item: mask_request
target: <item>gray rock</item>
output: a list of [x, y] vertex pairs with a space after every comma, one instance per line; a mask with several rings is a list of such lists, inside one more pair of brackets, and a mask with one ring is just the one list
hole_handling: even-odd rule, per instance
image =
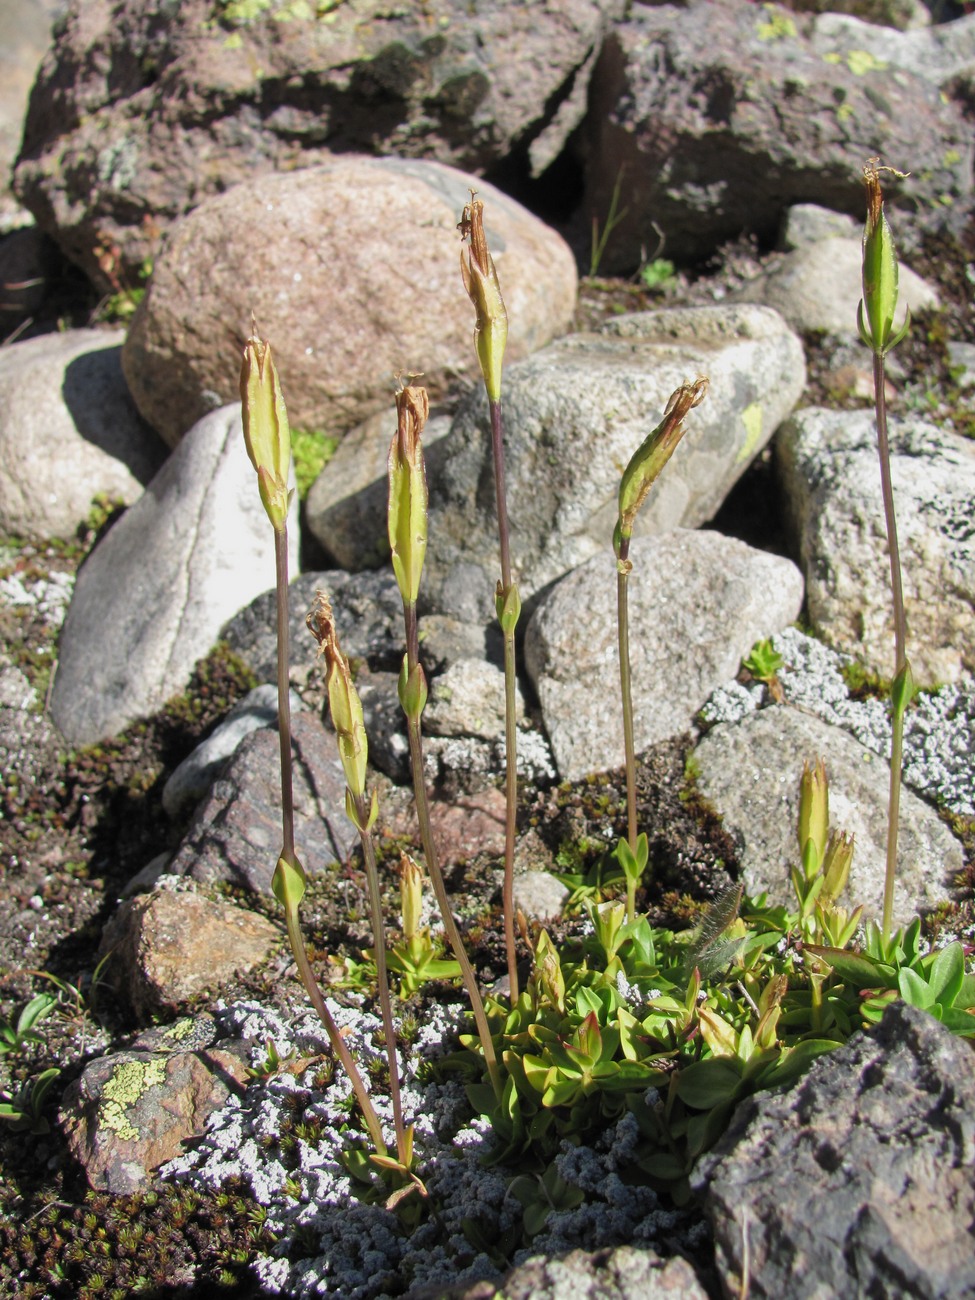
[[[314, 666], [318, 646], [304, 621], [319, 590], [325, 591], [331, 601], [342, 650], [351, 661], [364, 660], [372, 671], [399, 672], [403, 653], [404, 624], [401, 599], [392, 570], [352, 575], [341, 570], [310, 572], [297, 576], [289, 586], [289, 653], [292, 676], [303, 678], [311, 671], [321, 676], [322, 670]], [[274, 589], [263, 592], [223, 627], [221, 637], [261, 680], [277, 680], [276, 597]]]
[[496, 619], [489, 624], [473, 623], [444, 614], [429, 614], [419, 618], [420, 654], [428, 673], [440, 672], [459, 660], [482, 659], [503, 669], [503, 637]]
[[[168, 869], [173, 875], [186, 875], [203, 883], [229, 882], [265, 894], [271, 893], [271, 880], [281, 848], [280, 765], [278, 733], [265, 727], [244, 738], [223, 774], [194, 813], [193, 820]], [[320, 720], [307, 712], [292, 718], [292, 749], [294, 765], [295, 833], [298, 856], [310, 877], [321, 874], [332, 863], [343, 860], [358, 838], [344, 811], [345, 778], [338, 758], [334, 735], [328, 734]]]
[[911, 159], [925, 159], [910, 181], [900, 182], [890, 201], [923, 223], [961, 227], [972, 191], [973, 140], [962, 109], [946, 101], [935, 82], [905, 69], [828, 57], [810, 38], [812, 19], [735, 0], [686, 4], [638, 5], [607, 39], [594, 75], [586, 133], [590, 161], [586, 209], [606, 220], [615, 184], [621, 179], [618, 209], [625, 212], [609, 239], [603, 271], [631, 271], [664, 237], [663, 254], [679, 262], [707, 256], [720, 244], [750, 231], [771, 242], [787, 207], [813, 197], [825, 207], [863, 217], [864, 203], [861, 167], [874, 154], [908, 171]]
[[[266, 684], [254, 689], [238, 702], [211, 734], [175, 769], [164, 786], [162, 798], [163, 806], [168, 816], [175, 819], [205, 795], [226, 761], [235, 751], [245, 736], [261, 727], [276, 726], [278, 714], [278, 694], [276, 685]], [[300, 711], [303, 706], [299, 697], [292, 691], [289, 696], [292, 713]]]
[[[775, 308], [796, 331], [821, 330], [852, 338], [857, 336], [857, 308], [862, 296], [862, 244], [860, 239], [830, 237], [782, 256], [732, 295], [735, 301], [754, 302]], [[900, 326], [908, 308], [913, 313], [939, 306], [938, 293], [925, 281], [901, 263], [899, 274], [899, 298], [896, 325]]]
[[[637, 519], [637, 532], [653, 533], [705, 523], [796, 402], [804, 384], [803, 348], [776, 312], [752, 306], [670, 309], [622, 317], [608, 323], [599, 334], [575, 334], [506, 370], [503, 396], [512, 563], [524, 602], [567, 571], [609, 548], [617, 515], [620, 476], [631, 455], [661, 418], [667, 401], [677, 385], [705, 374], [712, 381], [707, 399], [688, 417], [686, 434]], [[430, 536], [421, 599], [437, 611], [479, 622], [491, 617], [499, 568], [492, 457], [486, 399], [477, 391], [460, 407], [450, 434], [429, 450]]]
[[356, 678], [356, 687], [360, 697], [368, 741], [370, 763], [400, 785], [411, 782], [411, 768], [409, 746], [404, 715], [398, 694], [399, 672], [376, 672], [360, 670]]
[[27, 216], [9, 189], [9, 176], [21, 145], [24, 117], [32, 84], [40, 61], [50, 42], [51, 22], [60, 6], [60, 0], [6, 0], [0, 8], [0, 233], [26, 221]]
[[[812, 625], [834, 645], [887, 676], [893, 672], [893, 641], [889, 567], [874, 420], [871, 412], [834, 412], [810, 407], [798, 413], [782, 429], [777, 445], [777, 465], [807, 584], [808, 612]], [[890, 422], [891, 468], [908, 620], [908, 656], [918, 683], [952, 682], [975, 667], [975, 543], [971, 528], [972, 502], [975, 498], [975, 445], [959, 436], [913, 419]]]
[[[483, 786], [485, 778], [496, 780], [505, 773], [506, 761], [503, 737], [491, 742], [469, 736], [443, 737], [430, 735], [424, 738], [424, 762], [428, 780], [450, 789], [465, 789], [470, 785]], [[521, 726], [518, 731], [516, 759], [519, 780], [532, 783], [551, 782], [557, 775], [550, 746], [541, 731]]]
[[[486, 740], [503, 738], [505, 731], [505, 683], [503, 670], [481, 659], [458, 660], [432, 682], [428, 704], [423, 716], [424, 727], [433, 736], [471, 736]], [[525, 712], [522, 694], [516, 683], [516, 717], [523, 722]]]
[[858, 227], [854, 218], [811, 203], [801, 203], [791, 206], [786, 213], [778, 242], [783, 251], [792, 251], [823, 240], [835, 238], [848, 239], [856, 236]]
[[[514, 7], [501, 0], [488, 0], [472, 10], [465, 0], [438, 0], [426, 10], [371, 0], [331, 5], [317, 17], [314, 4], [284, 22], [278, 0], [235, 20], [223, 4], [215, 21], [212, 0], [167, 2], [163, 21], [158, 0], [71, 0], [32, 96], [16, 178], [19, 195], [41, 224], [107, 293], [111, 288], [102, 259], [106, 247], [118, 249], [117, 276], [133, 277], [173, 220], [207, 198], [275, 173], [282, 174], [352, 153], [436, 159], [480, 175], [522, 149], [529, 157], [524, 169], [541, 174], [586, 112], [589, 77], [607, 26], [624, 11], [624, 0], [565, 0], [557, 6], [537, 0]], [[264, 218], [248, 240], [251, 250], [274, 234]], [[407, 261], [387, 268], [391, 279], [410, 279], [416, 268]], [[389, 233], [391, 211], [371, 213], [377, 228]], [[329, 225], [321, 221], [311, 246], [319, 245]]]
[[812, 25], [811, 43], [814, 50], [830, 62], [840, 60], [853, 70], [860, 68], [865, 72], [873, 68], [878, 72], [903, 70], [950, 93], [955, 84], [963, 84], [975, 75], [975, 13], [951, 22], [909, 31], [898, 31], [888, 26], [866, 22], [855, 16], [834, 12], [818, 14]]
[[[756, 640], [771, 635], [796, 619], [802, 603], [802, 580], [791, 562], [753, 549], [739, 541], [716, 533], [679, 530], [653, 539], [636, 539], [631, 551], [634, 568], [629, 580], [629, 611], [634, 728], [637, 751], [685, 731], [712, 690], [732, 676]], [[571, 781], [589, 772], [620, 766], [624, 756], [617, 644], [616, 561], [608, 544], [605, 551], [563, 579], [541, 602], [526, 631], [525, 662], [537, 692], [560, 775]]]
[[738, 1295], [747, 1271], [750, 1295], [758, 1297], [909, 1296], [925, 1300], [960, 1300], [975, 1295], [975, 1261], [971, 1237], [975, 1203], [975, 1111], [970, 1084], [972, 1047], [943, 1028], [928, 1013], [895, 1002], [873, 1034], [857, 1033], [847, 1044], [815, 1062], [807, 1074], [787, 1092], [761, 1094], [742, 1103], [715, 1151], [700, 1161], [693, 1181], [713, 1227], [717, 1266], [724, 1294]]
[[[196, 661], [211, 649], [224, 622], [274, 579], [274, 535], [260, 500], [255, 474], [244, 449], [239, 407], [227, 407], [200, 422], [154, 478], [149, 488], [97, 545], [80, 571], [62, 633], [59, 666], [51, 701], [52, 718], [70, 744], [85, 744], [119, 731], [135, 719], [159, 708], [170, 696], [184, 688]], [[289, 534], [293, 565], [297, 562], [298, 533], [296, 518]]]
[[[386, 408], [344, 435], [334, 455], [311, 488], [305, 502], [305, 520], [309, 530], [321, 544], [330, 559], [339, 567], [348, 571], [376, 568], [389, 562], [390, 552], [386, 520], [388, 495], [387, 460], [391, 441], [398, 427], [395, 406], [390, 401]], [[428, 448], [449, 431], [451, 420], [446, 416], [431, 416], [422, 434], [423, 448]]]
[[[798, 860], [797, 827], [799, 784], [803, 763], [823, 757], [827, 765], [832, 826], [855, 834], [856, 844], [844, 905], [863, 904], [866, 917], [882, 916], [885, 875], [889, 765], [846, 733], [792, 707], [770, 707], [733, 724], [716, 725], [694, 750], [700, 792], [721, 814], [724, 827], [740, 848], [740, 864], [749, 893], [767, 892], [774, 903], [795, 902], [788, 869]], [[902, 789], [894, 915], [898, 924], [906, 923], [919, 911], [929, 911], [948, 898], [951, 881], [963, 866], [962, 847], [933, 809], [910, 791]]]
[[571, 891], [550, 872], [531, 870], [516, 875], [514, 883], [515, 906], [523, 911], [529, 919], [549, 920], [560, 916]]
[[592, 1252], [576, 1249], [560, 1257], [535, 1256], [510, 1270], [499, 1285], [489, 1282], [462, 1285], [417, 1288], [408, 1293], [406, 1300], [492, 1300], [500, 1295], [508, 1300], [672, 1300], [706, 1300], [707, 1295], [690, 1263], [679, 1256], [663, 1259], [655, 1250], [626, 1245], [606, 1248]]
[[139, 415], [128, 392], [120, 367], [122, 332], [89, 329], [49, 334], [0, 349], [0, 458], [5, 468], [0, 480], [0, 530], [38, 540], [50, 537], [72, 538], [90, 512], [94, 497], [101, 495], [128, 504], [136, 500], [166, 458], [166, 448]]
[[960, 388], [969, 389], [975, 387], [975, 344], [955, 341], [950, 341], [947, 346], [951, 366], [961, 372], [958, 381]]
[[[501, 191], [455, 169], [434, 162], [346, 157], [312, 168], [247, 181], [237, 189], [204, 202], [173, 228], [154, 266], [152, 281], [131, 325], [123, 353], [125, 373], [138, 408], [169, 444], [174, 446], [196, 419], [237, 394], [241, 347], [256, 313], [262, 333], [273, 343], [292, 426], [340, 434], [379, 410], [392, 407], [395, 376], [405, 370], [420, 371], [433, 399], [458, 375], [478, 373], [472, 338], [475, 312], [461, 282], [459, 221], [473, 185], [485, 203], [485, 228], [505, 293], [509, 315], [508, 356], [525, 357], [570, 324], [578, 281], [574, 258], [562, 238]], [[253, 232], [267, 225], [269, 210], [275, 212], [273, 237], [254, 240]]]

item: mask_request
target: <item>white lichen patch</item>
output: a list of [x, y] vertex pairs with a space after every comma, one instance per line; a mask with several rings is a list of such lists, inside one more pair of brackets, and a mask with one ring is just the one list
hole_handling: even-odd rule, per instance
[[[697, 1245], [680, 1212], [664, 1209], [651, 1189], [630, 1187], [619, 1175], [640, 1136], [632, 1117], [625, 1117], [592, 1149], [565, 1144], [558, 1158], [560, 1173], [585, 1191], [585, 1201], [573, 1210], [555, 1213], [531, 1244], [506, 1256], [501, 1245], [507, 1232], [516, 1238], [524, 1209], [508, 1188], [517, 1170], [486, 1166], [484, 1158], [494, 1141], [488, 1119], [472, 1116], [460, 1080], [422, 1086], [417, 1081], [418, 1064], [454, 1049], [465, 1019], [461, 1005], [432, 1007], [404, 1061], [403, 1102], [407, 1120], [415, 1125], [415, 1148], [432, 1210], [411, 1234], [383, 1205], [364, 1203], [342, 1160], [359, 1129], [352, 1116], [351, 1090], [340, 1070], [326, 1088], [316, 1089], [314, 1065], [296, 1077], [286, 1070], [255, 1082], [208, 1118], [206, 1134], [196, 1148], [166, 1165], [161, 1173], [216, 1190], [231, 1176], [243, 1177], [267, 1212], [267, 1227], [277, 1240], [273, 1252], [254, 1261], [254, 1271], [268, 1294], [353, 1300], [380, 1300], [413, 1287], [497, 1279], [507, 1267], [537, 1253], [632, 1240], [673, 1248]], [[303, 1053], [323, 1036], [312, 1013], [301, 1012], [290, 1025], [277, 1013], [250, 1001], [217, 1009], [221, 1031], [251, 1039], [255, 1060], [265, 1058], [269, 1036], [281, 1054], [294, 1050]], [[379, 1020], [359, 1008], [329, 1003], [360, 1062], [374, 1052]], [[280, 1142], [297, 1099], [302, 1123], [315, 1134], [283, 1147]], [[388, 1137], [392, 1138], [392, 1114], [387, 1096], [372, 1096]]]
[[[969, 679], [917, 697], [909, 709], [905, 721], [903, 777], [907, 785], [936, 804], [964, 817], [975, 815], [975, 681]], [[786, 702], [849, 732], [866, 748], [885, 758], [889, 756], [891, 733], [887, 702], [880, 698], [852, 699], [841, 669], [854, 660], [791, 627], [775, 635], [774, 645], [785, 661], [779, 675]], [[764, 687], [754, 683], [746, 688], [733, 681], [714, 691], [700, 713], [707, 723], [735, 722], [769, 701]]]

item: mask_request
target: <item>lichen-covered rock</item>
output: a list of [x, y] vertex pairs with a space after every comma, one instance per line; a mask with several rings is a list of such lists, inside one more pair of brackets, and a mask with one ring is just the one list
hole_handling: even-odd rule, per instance
[[798, 1083], [784, 1092], [758, 1094], [742, 1103], [714, 1151], [699, 1164], [693, 1180], [714, 1232], [716, 1262], [724, 1294], [738, 1295], [747, 1276], [749, 1294], [757, 1297], [910, 1296], [925, 1300], [969, 1300], [975, 1293], [975, 1254], [971, 1237], [975, 1208], [975, 1107], [971, 1085], [973, 1059], [971, 1044], [951, 1034], [926, 1012], [895, 1002], [872, 1034], [857, 1033], [846, 1045], [818, 1059]]
[[[677, 530], [656, 537], [634, 539], [628, 601], [635, 742], [638, 750], [685, 731], [713, 689], [733, 676], [755, 640], [772, 635], [796, 619], [802, 603], [802, 577], [792, 562], [748, 547], [745, 543], [710, 531]], [[622, 764], [624, 752], [619, 683], [615, 557], [608, 543], [604, 552], [569, 574], [546, 594], [527, 627], [524, 660], [540, 701], [545, 725], [561, 776], [569, 780]]]
[[251, 6], [247, 17], [208, 0], [70, 0], [33, 91], [17, 173], [18, 194], [39, 222], [107, 293], [113, 276], [133, 281], [144, 259], [158, 252], [160, 236], [171, 222], [210, 196], [274, 173], [288, 173], [349, 152], [434, 159], [480, 173], [521, 149], [536, 176], [550, 164], [586, 111], [589, 76], [608, 23], [623, 12], [624, 0], [533, 0], [513, 6], [504, 0], [431, 0], [421, 6], [359, 0], [354, 4], [300, 5], [278, 0]]
[[607, 39], [593, 78], [592, 102], [586, 125], [592, 162], [588, 179], [588, 211], [608, 215], [614, 187], [620, 185], [617, 208], [622, 214], [607, 245], [603, 270], [630, 270], [663, 239], [663, 255], [679, 260], [703, 257], [746, 230], [770, 240], [787, 206], [812, 199], [828, 208], [862, 216], [864, 205], [861, 167], [874, 154], [915, 174], [898, 185], [890, 200], [929, 224], [951, 223], [955, 209], [963, 215], [971, 198], [973, 142], [962, 108], [948, 102], [938, 83], [902, 66], [894, 67], [860, 47], [857, 53], [812, 41], [813, 19], [783, 9], [736, 0], [693, 0], [688, 4], [637, 5]]
[[71, 1153], [84, 1169], [91, 1187], [115, 1194], [130, 1194], [145, 1189], [154, 1171], [180, 1153], [182, 1142], [203, 1133], [207, 1116], [224, 1104], [233, 1091], [243, 1091], [248, 1074], [244, 1045], [199, 1043], [193, 1020], [184, 1019], [167, 1028], [168, 1038], [146, 1051], [138, 1047], [95, 1059], [65, 1091], [58, 1116]]
[[[892, 675], [894, 654], [888, 554], [874, 418], [870, 411], [837, 412], [807, 407], [785, 423], [777, 442], [777, 467], [806, 582], [809, 617], [814, 627], [836, 648], [858, 657], [879, 674]], [[975, 669], [975, 539], [972, 528], [972, 504], [975, 499], [975, 443], [915, 419], [890, 420], [891, 468], [908, 625], [908, 656], [918, 683], [954, 682]]]
[[707, 1294], [689, 1261], [678, 1256], [665, 1259], [652, 1249], [627, 1245], [591, 1251], [576, 1249], [560, 1257], [534, 1256], [509, 1271], [498, 1286], [491, 1282], [418, 1288], [410, 1292], [407, 1300], [493, 1300], [501, 1295], [507, 1300], [620, 1300], [706, 1300]]

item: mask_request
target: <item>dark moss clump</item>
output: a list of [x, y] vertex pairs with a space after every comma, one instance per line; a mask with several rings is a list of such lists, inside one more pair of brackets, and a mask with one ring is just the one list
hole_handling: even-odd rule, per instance
[[0, 1293], [26, 1300], [89, 1300], [93, 1297], [165, 1296], [169, 1298], [231, 1294], [236, 1298], [261, 1295], [261, 1289], [247, 1266], [255, 1253], [269, 1250], [274, 1240], [265, 1227], [265, 1211], [237, 1184], [228, 1183], [221, 1193], [203, 1193], [187, 1187], [168, 1186], [134, 1196], [115, 1196], [89, 1190], [76, 1205], [55, 1200], [26, 1216], [22, 1208], [5, 1204], [0, 1212]]

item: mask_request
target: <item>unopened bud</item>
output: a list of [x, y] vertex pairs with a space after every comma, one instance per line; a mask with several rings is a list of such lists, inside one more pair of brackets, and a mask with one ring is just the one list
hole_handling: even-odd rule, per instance
[[339, 753], [348, 786], [354, 796], [363, 796], [365, 792], [368, 747], [361, 704], [353, 682], [347, 658], [342, 653], [339, 645], [330, 603], [324, 592], [319, 591], [312, 609], [306, 619], [307, 625], [319, 644], [320, 652], [326, 660], [326, 683], [330, 713], [337, 738]]
[[405, 715], [410, 722], [418, 722], [427, 703], [428, 689], [424, 671], [420, 663], [416, 661], [411, 672], [408, 655], [404, 655], [398, 683], [398, 691], [399, 699]]
[[388, 456], [388, 531], [393, 567], [403, 602], [412, 605], [416, 604], [427, 543], [428, 499], [424, 461], [420, 439], [429, 411], [427, 389], [406, 384], [396, 394], [398, 425]]
[[619, 492], [619, 515], [614, 535], [614, 549], [618, 560], [625, 561], [636, 515], [664, 466], [670, 458], [684, 433], [683, 420], [690, 411], [706, 398], [709, 382], [706, 378], [698, 378], [695, 382], [682, 384], [670, 397], [662, 420], [647, 437], [631, 458], [622, 476]]
[[800, 783], [800, 796], [797, 833], [803, 869], [807, 880], [811, 880], [821, 866], [828, 841], [829, 825], [828, 783], [824, 760], [820, 758], [812, 765], [805, 763]]
[[401, 856], [399, 865], [402, 923], [404, 939], [409, 942], [419, 930], [422, 910], [422, 888], [423, 878], [421, 869], [414, 859], [404, 852]]
[[240, 380], [244, 439], [248, 455], [258, 475], [260, 496], [275, 531], [281, 532], [286, 528], [290, 494], [287, 487], [291, 454], [290, 426], [270, 343], [252, 336], [245, 345]]
[[862, 170], [867, 192], [867, 214], [863, 236], [862, 277], [863, 297], [858, 309], [858, 327], [863, 342], [879, 356], [883, 356], [905, 336], [910, 323], [909, 310], [900, 331], [892, 335], [894, 318], [898, 299], [898, 263], [892, 235], [884, 213], [880, 178], [883, 171], [898, 179], [908, 175], [891, 167], [881, 166], [878, 158], [870, 158]]
[[823, 863], [824, 882], [821, 894], [822, 901], [834, 901], [841, 895], [847, 884], [852, 862], [855, 844], [854, 835], [835, 831], [830, 836]]
[[507, 316], [494, 263], [488, 248], [483, 226], [483, 202], [475, 198], [472, 190], [471, 203], [465, 207], [459, 227], [463, 238], [469, 240], [469, 247], [461, 251], [461, 270], [465, 288], [475, 307], [476, 317], [474, 341], [489, 400], [500, 401], [502, 363], [507, 337]]

